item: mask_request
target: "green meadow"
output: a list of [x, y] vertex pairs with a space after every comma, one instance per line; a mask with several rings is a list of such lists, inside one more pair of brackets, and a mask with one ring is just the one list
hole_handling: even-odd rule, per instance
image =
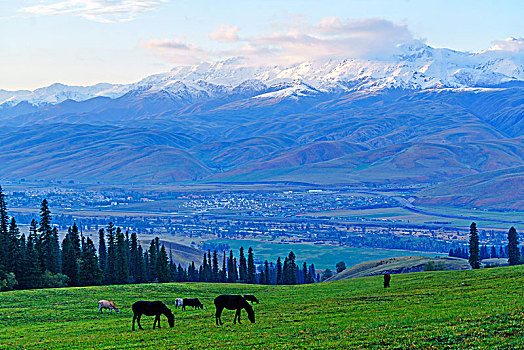
[[[524, 267], [505, 267], [490, 269], [415, 273], [392, 276], [391, 288], [383, 289], [381, 276], [368, 277], [310, 285], [288, 286], [267, 286], [232, 284], [180, 283], [91, 287], [5, 292], [0, 294], [0, 349], [230, 349], [387, 349], [513, 349], [524, 348]], [[223, 326], [215, 326], [213, 298], [222, 293], [254, 294], [262, 301], [254, 306], [257, 323], [251, 324], [243, 310], [243, 324], [232, 325], [234, 312], [225, 310], [222, 316]], [[162, 316], [162, 329], [152, 329], [153, 317], [142, 317], [143, 330], [131, 331], [132, 313], [130, 306], [136, 300], [163, 300], [175, 313], [175, 328], [169, 328], [166, 319]], [[173, 305], [175, 297], [199, 297], [205, 306], [204, 310], [175, 310]], [[119, 314], [98, 314], [97, 302], [100, 298], [114, 300], [121, 309]]]
[[[297, 264], [301, 265], [304, 261], [309, 264], [313, 263], [317, 269], [324, 269], [328, 268], [334, 270], [337, 262], [344, 261], [348, 267], [364, 262], [394, 257], [409, 256], [415, 255], [413, 251], [389, 249], [369, 248], [362, 247], [358, 248], [345, 246], [317, 245], [309, 243], [280, 243], [276, 241], [216, 239], [209, 242], [224, 243], [229, 244], [230, 248], [237, 252], [242, 246], [246, 251], [251, 246], [254, 251], [255, 259], [262, 262], [266, 259], [271, 262], [276, 263], [276, 259], [280, 256], [282, 260], [292, 251], [296, 256]], [[434, 257], [446, 255], [446, 254], [427, 252], [417, 252], [416, 255], [421, 255]]]

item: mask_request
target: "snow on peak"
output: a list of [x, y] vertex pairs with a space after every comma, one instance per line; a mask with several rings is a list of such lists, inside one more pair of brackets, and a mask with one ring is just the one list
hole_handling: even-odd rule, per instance
[[5, 104], [12, 105], [24, 101], [35, 105], [54, 104], [69, 99], [80, 101], [99, 96], [115, 98], [130, 92], [143, 93], [164, 91], [173, 96], [178, 96], [195, 101], [201, 99], [221, 97], [230, 94], [238, 94], [248, 96], [297, 98], [324, 92], [365, 91], [374, 91], [387, 88], [417, 89], [438, 88], [463, 88], [492, 86], [511, 81], [524, 81], [524, 38], [509, 38], [494, 42], [493, 47], [478, 53], [461, 52], [448, 49], [436, 49], [419, 42], [401, 45], [397, 53], [388, 59], [373, 60], [346, 58], [348, 59], [328, 59], [298, 63], [287, 66], [246, 66], [239, 57], [217, 62], [175, 67], [169, 72], [149, 76], [138, 82], [126, 85], [99, 84], [86, 87], [57, 84], [31, 91], [8, 91], [0, 90], [0, 105]]

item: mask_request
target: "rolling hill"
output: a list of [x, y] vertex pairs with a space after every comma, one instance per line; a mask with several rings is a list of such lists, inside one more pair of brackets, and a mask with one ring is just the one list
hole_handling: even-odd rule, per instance
[[[107, 286], [3, 292], [0, 310], [0, 342], [2, 348], [61, 349], [110, 348], [114, 349], [203, 348], [234, 349], [286, 349], [293, 348], [340, 349], [345, 348], [416, 349], [523, 348], [524, 328], [521, 281], [524, 267], [519, 266], [476, 270], [411, 273], [395, 275], [388, 290], [383, 288], [381, 275], [316, 284], [292, 286], [267, 286], [238, 284], [182, 283]], [[220, 294], [255, 294], [261, 302], [253, 305], [256, 323], [250, 323], [242, 310], [242, 324], [232, 324], [234, 312], [225, 310], [222, 316], [225, 325], [215, 326], [213, 299]], [[175, 315], [175, 328], [169, 328], [164, 316], [160, 317], [162, 328], [152, 329], [153, 317], [143, 316], [141, 322], [144, 330], [132, 331], [132, 311], [130, 306], [137, 300], [160, 300], [165, 302]], [[173, 306], [176, 297], [197, 297], [204, 303], [204, 309], [180, 311]], [[97, 304], [99, 299], [112, 299], [120, 309], [120, 314], [99, 314]]]

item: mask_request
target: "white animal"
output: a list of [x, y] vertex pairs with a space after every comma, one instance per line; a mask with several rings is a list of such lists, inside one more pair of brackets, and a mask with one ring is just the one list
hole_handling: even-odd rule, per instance
[[183, 299], [181, 298], [176, 298], [175, 301], [175, 308], [182, 308], [183, 306]]
[[104, 309], [108, 309], [108, 314], [110, 310], [112, 314], [114, 309], [118, 315], [119, 311], [114, 302], [112, 301], [104, 300], [100, 300], [99, 302], [98, 300], [99, 308], [99, 313], [101, 313], [101, 310]]

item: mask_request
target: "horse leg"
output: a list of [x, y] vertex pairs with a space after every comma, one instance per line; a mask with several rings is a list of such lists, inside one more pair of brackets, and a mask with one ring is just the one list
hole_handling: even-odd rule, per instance
[[157, 320], [158, 318], [157, 324], [158, 322], [158, 328], [161, 328], [160, 323], [160, 319], [161, 319], [160, 315], [157, 315]]
[[135, 329], [135, 321], [137, 317], [136, 315], [133, 315], [132, 328], [133, 332]]
[[241, 309], [239, 309], [237, 310], [238, 314], [238, 323], [241, 324], [240, 318], [241, 316]]
[[99, 305], [99, 313], [101, 313], [102, 308], [100, 304]]
[[139, 327], [139, 329], [143, 329], [140, 323], [140, 320], [142, 315], [140, 315], [142, 314], [138, 315], [137, 319], [137, 323]]
[[216, 317], [216, 325], [221, 325], [223, 324], [221, 320], [221, 315], [223, 308], [219, 307], [217, 307], [216, 310], [215, 319]]

